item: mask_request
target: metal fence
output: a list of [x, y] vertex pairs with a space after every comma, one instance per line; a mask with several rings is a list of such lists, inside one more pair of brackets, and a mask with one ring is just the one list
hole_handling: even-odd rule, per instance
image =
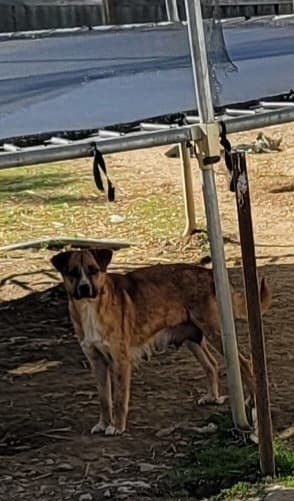
[[[0, 32], [12, 32], [33, 30], [67, 28], [79, 26], [97, 26], [103, 24], [126, 24], [167, 21], [166, 0], [0, 0]], [[201, 0], [203, 17], [211, 17], [215, 15], [222, 18], [235, 17], [250, 17], [276, 14], [281, 15], [293, 12], [294, 0]], [[176, 0], [180, 20], [185, 20], [185, 9], [184, 0]]]
[[106, 24], [108, 19], [107, 12], [107, 0], [0, 0], [0, 32], [11, 32], [47, 29], [66, 28], [78, 26], [89, 26]]

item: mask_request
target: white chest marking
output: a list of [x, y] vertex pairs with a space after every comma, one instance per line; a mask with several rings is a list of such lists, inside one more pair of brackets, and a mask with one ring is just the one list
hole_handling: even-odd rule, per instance
[[81, 321], [84, 334], [84, 338], [82, 342], [82, 349], [88, 349], [94, 347], [100, 351], [105, 351], [108, 344], [103, 338], [101, 325], [100, 325], [96, 310], [95, 304], [90, 303], [86, 302], [81, 310]]

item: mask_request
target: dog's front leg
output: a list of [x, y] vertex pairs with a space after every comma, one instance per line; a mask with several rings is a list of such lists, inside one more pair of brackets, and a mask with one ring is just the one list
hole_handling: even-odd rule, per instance
[[112, 404], [111, 385], [110, 368], [108, 363], [104, 356], [93, 347], [89, 347], [81, 346], [90, 364], [97, 388], [98, 396], [100, 403], [101, 410], [100, 411], [100, 418], [98, 423], [91, 429], [91, 433], [104, 432], [108, 427], [112, 425]]
[[109, 425], [105, 432], [106, 435], [116, 435], [121, 434], [125, 431], [127, 418], [130, 390], [131, 368], [131, 362], [126, 358], [121, 358], [118, 360], [114, 361], [112, 368], [112, 377], [113, 399], [114, 425]]

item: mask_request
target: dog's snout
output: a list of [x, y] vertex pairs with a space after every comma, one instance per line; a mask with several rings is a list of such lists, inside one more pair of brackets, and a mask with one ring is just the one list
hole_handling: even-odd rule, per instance
[[82, 284], [80, 284], [78, 288], [79, 296], [82, 297], [89, 297], [91, 292], [90, 289], [90, 285], [86, 283]]

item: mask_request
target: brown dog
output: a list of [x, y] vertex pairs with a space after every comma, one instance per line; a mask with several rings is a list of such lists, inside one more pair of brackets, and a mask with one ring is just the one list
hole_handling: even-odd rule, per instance
[[[125, 274], [105, 273], [113, 255], [110, 250], [92, 249], [59, 253], [52, 258], [53, 265], [62, 274], [69, 301], [69, 310], [75, 333], [90, 364], [96, 381], [101, 407], [101, 415], [99, 423], [93, 428], [92, 432], [103, 431], [108, 435], [119, 434], [125, 432], [128, 408], [132, 359], [160, 348], [162, 343], [179, 345], [185, 343], [200, 361], [206, 372], [210, 383], [210, 392], [203, 402], [222, 402], [223, 398], [218, 396], [218, 377], [216, 361], [209, 351], [203, 335], [222, 353], [221, 330], [216, 300], [212, 270], [192, 264], [175, 264], [157, 265], [139, 269]], [[245, 298], [232, 289], [232, 298], [235, 318], [248, 319]], [[240, 366], [248, 388], [253, 394], [254, 388], [251, 365], [240, 353]], [[261, 307], [264, 313], [270, 302], [270, 291], [263, 278], [260, 290]]]

